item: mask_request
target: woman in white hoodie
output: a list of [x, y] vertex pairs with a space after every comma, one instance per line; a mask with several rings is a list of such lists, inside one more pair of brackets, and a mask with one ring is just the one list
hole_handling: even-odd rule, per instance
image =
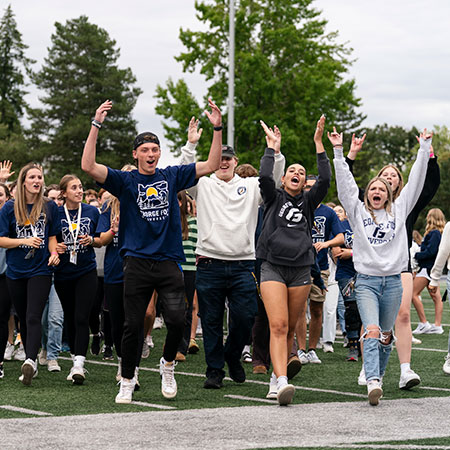
[[358, 307], [364, 327], [364, 366], [367, 382], [369, 403], [377, 406], [382, 395], [382, 381], [394, 340], [392, 329], [400, 306], [402, 293], [401, 272], [408, 266], [408, 254], [405, 221], [416, 202], [424, 183], [431, 142], [431, 137], [426, 130], [420, 135], [420, 148], [409, 177], [409, 182], [394, 202], [391, 186], [384, 178], [376, 177], [370, 181], [365, 191], [364, 203], [358, 199], [358, 187], [343, 156], [343, 136], [335, 130], [328, 136], [334, 148], [336, 178], [339, 198], [348, 215], [349, 221], [354, 231], [353, 256], [355, 269], [358, 273], [355, 286]]

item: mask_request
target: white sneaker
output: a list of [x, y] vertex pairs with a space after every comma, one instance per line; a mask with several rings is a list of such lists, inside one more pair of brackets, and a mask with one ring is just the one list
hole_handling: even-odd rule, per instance
[[153, 349], [154, 348], [154, 344], [153, 339], [151, 335], [147, 335], [146, 340], [146, 342], [149, 348]]
[[21, 361], [25, 361], [26, 357], [25, 351], [22, 343], [20, 343], [19, 347], [15, 349], [14, 353], [13, 354], [13, 359], [16, 360]]
[[267, 395], [266, 396], [267, 399], [273, 400], [277, 400], [277, 392], [278, 394], [277, 386], [277, 382], [276, 377], [271, 377], [269, 385], [269, 391]]
[[367, 385], [366, 377], [365, 376], [364, 366], [362, 366], [360, 373], [358, 377], [358, 385], [363, 386]]
[[47, 351], [42, 348], [38, 355], [38, 361], [40, 365], [47, 365]]
[[37, 375], [37, 366], [36, 362], [29, 358], [22, 364], [21, 370], [22, 374], [19, 378], [19, 379], [23, 384], [27, 386], [31, 385], [32, 378], [35, 378]]
[[140, 387], [139, 378], [138, 379], [139, 373], [139, 367], [135, 367], [134, 380], [135, 378], [135, 385], [134, 389], [135, 391], [139, 391]]
[[422, 334], [427, 333], [427, 332], [431, 327], [430, 323], [428, 321], [424, 323], [420, 322], [419, 322], [415, 330], [412, 331], [413, 334]]
[[175, 380], [174, 375], [175, 362], [167, 362], [161, 357], [160, 364], [161, 386], [161, 391], [164, 397], [170, 399], [174, 398], [177, 394], [177, 385]]
[[135, 385], [135, 380], [134, 378], [130, 380], [123, 378], [122, 378], [120, 382], [120, 388], [119, 392], [115, 398], [115, 403], [124, 404], [128, 404], [132, 402], [132, 396], [134, 391]]
[[71, 371], [73, 384], [80, 385], [82, 385], [85, 379], [85, 373], [86, 371], [83, 366], [76, 365], [75, 367], [74, 365]]
[[300, 361], [302, 365], [309, 363], [309, 360], [306, 353], [302, 350], [298, 350], [297, 354]]
[[411, 388], [420, 384], [421, 380], [418, 374], [416, 374], [411, 368], [404, 373], [400, 375], [399, 388], [405, 390], [411, 389]]
[[450, 353], [448, 354], [447, 354], [445, 358], [445, 362], [443, 366], [443, 371], [448, 375], [450, 375]]
[[8, 361], [12, 360], [15, 348], [14, 344], [7, 342], [7, 343], [4, 354], [4, 360], [8, 360]]
[[314, 364], [320, 364], [321, 362], [321, 361], [318, 357], [315, 351], [313, 350], [309, 350], [307, 354], [307, 356], [309, 363]]
[[423, 333], [428, 334], [443, 334], [444, 332], [443, 328], [442, 326], [438, 326], [434, 324], [432, 324], [428, 330]]
[[326, 353], [333, 353], [334, 351], [334, 350], [333, 346], [331, 342], [324, 342], [323, 345], [323, 352]]
[[413, 336], [412, 337], [412, 344], [418, 345], [423, 343], [422, 342], [422, 341], [418, 339]]
[[47, 368], [49, 372], [59, 372], [61, 371], [61, 367], [59, 365], [57, 360], [48, 360], [47, 364]]
[[367, 383], [368, 395], [368, 399], [370, 404], [374, 406], [378, 405], [379, 403], [379, 399], [382, 397], [383, 393], [381, 386], [381, 384], [379, 380], [371, 380]]
[[291, 384], [286, 384], [284, 385], [278, 389], [277, 394], [277, 400], [280, 406], [285, 406], [291, 403], [295, 392], [295, 387]]
[[150, 349], [146, 341], [146, 339], [144, 339], [142, 350], [141, 358], [142, 357], [144, 359], [148, 358], [150, 354]]
[[154, 322], [153, 329], [161, 329], [163, 327], [164, 323], [162, 318], [160, 317], [156, 317]]

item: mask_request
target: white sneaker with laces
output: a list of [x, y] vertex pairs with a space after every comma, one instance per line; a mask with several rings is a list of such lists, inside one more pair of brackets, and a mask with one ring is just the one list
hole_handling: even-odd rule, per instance
[[412, 337], [412, 344], [418, 345], [423, 343], [422, 342], [422, 341], [418, 339], [413, 336]]
[[309, 363], [314, 364], [320, 364], [321, 362], [316, 353], [315, 350], [309, 350], [307, 354], [307, 356]]
[[29, 358], [22, 364], [21, 370], [22, 374], [19, 378], [19, 379], [23, 384], [27, 386], [31, 385], [32, 378], [35, 378], [37, 375], [37, 366], [36, 362]]
[[147, 343], [146, 339], [144, 339], [142, 350], [141, 358], [142, 357], [144, 359], [148, 358], [150, 354], [150, 349]]
[[148, 347], [152, 349], [154, 348], [154, 344], [153, 339], [151, 335], [148, 335], [146, 338], [146, 340]]
[[297, 354], [300, 361], [302, 365], [309, 363], [309, 360], [306, 353], [302, 350], [298, 350]]
[[412, 331], [413, 334], [422, 334], [427, 333], [427, 332], [431, 327], [430, 323], [428, 321], [424, 323], [420, 322], [419, 322], [415, 330]]
[[366, 377], [365, 376], [364, 366], [362, 366], [360, 373], [358, 377], [358, 385], [363, 386], [367, 385]]
[[420, 384], [421, 380], [418, 374], [417, 374], [411, 369], [408, 370], [401, 374], [399, 384], [399, 388], [405, 390], [411, 389], [411, 388]]
[[334, 351], [334, 350], [333, 346], [331, 342], [324, 342], [323, 345], [323, 352], [326, 353], [333, 353]]
[[13, 359], [16, 360], [21, 361], [25, 361], [26, 357], [25, 351], [22, 343], [20, 343], [19, 347], [15, 349], [13, 356]]
[[4, 354], [4, 360], [8, 360], [8, 361], [12, 360], [15, 348], [14, 344], [7, 342], [7, 343]]
[[174, 375], [175, 361], [167, 362], [161, 357], [160, 364], [161, 387], [161, 391], [164, 397], [170, 399], [175, 398], [177, 394], [177, 384]]
[[444, 332], [443, 328], [442, 326], [438, 326], [434, 324], [432, 324], [428, 330], [423, 333], [428, 334], [443, 334]]
[[267, 393], [266, 398], [272, 400], [277, 400], [277, 393], [278, 395], [277, 386], [276, 378], [274, 382], [271, 377], [271, 379], [269, 385], [269, 392]]
[[73, 384], [80, 385], [82, 385], [85, 379], [85, 373], [86, 371], [83, 366], [78, 365], [74, 365], [71, 371]]
[[135, 385], [135, 380], [134, 378], [130, 380], [128, 379], [122, 378], [119, 384], [120, 384], [120, 388], [119, 392], [115, 398], [115, 403], [124, 404], [128, 404], [132, 402], [132, 396], [134, 391]]
[[162, 318], [160, 317], [156, 317], [154, 322], [153, 329], [160, 329], [162, 328], [164, 323]]
[[291, 384], [284, 384], [284, 385], [277, 389], [277, 397], [276, 397], [280, 406], [286, 406], [292, 402], [293, 397], [295, 393], [295, 387]]
[[47, 364], [47, 368], [49, 372], [60, 372], [61, 370], [61, 368], [58, 363], [57, 360], [48, 360]]
[[445, 362], [443, 366], [443, 371], [448, 375], [450, 375], [450, 353], [448, 354], [447, 354], [445, 358]]
[[367, 384], [368, 393], [368, 397], [369, 403], [373, 406], [379, 405], [379, 401], [383, 394], [381, 382], [378, 380], [370, 380]]
[[42, 348], [38, 355], [38, 360], [40, 365], [47, 365], [47, 351], [43, 349]]

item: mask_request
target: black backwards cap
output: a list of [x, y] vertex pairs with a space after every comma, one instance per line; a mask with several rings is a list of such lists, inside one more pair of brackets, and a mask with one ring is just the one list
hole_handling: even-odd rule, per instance
[[237, 157], [233, 147], [226, 145], [222, 145], [222, 156], [229, 157]]
[[160, 143], [160, 142], [158, 138], [154, 133], [150, 132], [145, 132], [141, 133], [137, 136], [136, 137], [134, 141], [134, 150], [135, 150], [141, 145], [145, 143], [154, 143], [158, 145], [159, 147]]

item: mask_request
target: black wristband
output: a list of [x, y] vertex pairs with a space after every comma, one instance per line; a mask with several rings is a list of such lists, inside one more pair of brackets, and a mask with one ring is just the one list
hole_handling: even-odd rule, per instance
[[101, 122], [98, 121], [94, 119], [91, 122], [92, 126], [93, 126], [99, 129], [103, 127], [102, 126]]
[[221, 126], [216, 126], [214, 127], [214, 131], [222, 131], [223, 129], [223, 125], [219, 125]]

